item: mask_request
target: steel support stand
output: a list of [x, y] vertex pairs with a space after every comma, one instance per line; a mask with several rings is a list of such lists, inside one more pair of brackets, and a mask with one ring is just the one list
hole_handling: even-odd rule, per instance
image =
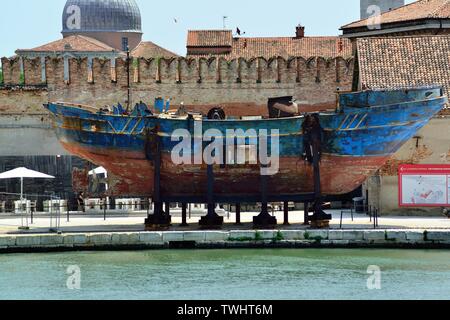
[[236, 225], [241, 225], [241, 204], [236, 204]]
[[314, 137], [312, 143], [313, 162], [314, 174], [314, 189], [315, 199], [314, 208], [314, 212], [313, 216], [309, 219], [312, 227], [319, 228], [329, 227], [329, 223], [332, 219], [331, 215], [325, 213], [322, 208], [323, 198], [321, 189], [320, 168], [320, 150], [321, 136], [321, 132], [313, 132]]
[[310, 205], [309, 202], [305, 202], [304, 205], [304, 221], [303, 225], [307, 226], [310, 225], [309, 220], [310, 219], [309, 212]]
[[205, 229], [216, 229], [221, 228], [224, 222], [224, 218], [218, 215], [215, 210], [216, 209], [216, 205], [214, 197], [214, 170], [213, 165], [207, 165], [207, 202], [208, 211], [206, 216], [202, 217], [199, 223], [200, 226]]
[[276, 217], [271, 216], [268, 211], [268, 175], [261, 175], [261, 196], [262, 208], [261, 212], [258, 216], [253, 218], [253, 223], [255, 228], [275, 228], [277, 225], [277, 221]]
[[182, 222], [180, 226], [183, 227], [187, 227], [189, 226], [187, 222], [187, 205], [186, 203], [182, 203]]
[[161, 139], [158, 134], [159, 128], [155, 128], [152, 134], [154, 145], [154, 152], [152, 153], [153, 157], [154, 165], [154, 193], [153, 197], [155, 205], [153, 215], [149, 215], [145, 222], [146, 228], [148, 230], [153, 230], [168, 229], [171, 223], [171, 219], [170, 215], [166, 214], [163, 209], [163, 203], [161, 195], [161, 151], [162, 153]]
[[284, 202], [284, 224], [285, 226], [289, 226], [290, 225], [289, 220], [289, 202]]

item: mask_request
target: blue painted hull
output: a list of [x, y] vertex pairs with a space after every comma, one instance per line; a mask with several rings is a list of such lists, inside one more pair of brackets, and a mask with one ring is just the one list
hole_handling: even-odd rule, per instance
[[[153, 189], [153, 166], [149, 143], [148, 131], [157, 128], [162, 141], [163, 163], [162, 175], [166, 182], [163, 188], [165, 193], [173, 195], [195, 195], [204, 193], [206, 186], [204, 165], [173, 165], [170, 155], [178, 141], [172, 141], [172, 133], [179, 129], [185, 129], [195, 136], [194, 125], [202, 124], [201, 134], [213, 129], [222, 133], [227, 138], [227, 130], [256, 130], [256, 135], [251, 134], [245, 138], [245, 145], [254, 145], [260, 129], [269, 131], [268, 150], [274, 140], [270, 132], [279, 139], [280, 172], [271, 177], [270, 192], [283, 194], [309, 192], [313, 191], [311, 166], [302, 159], [305, 139], [302, 129], [305, 117], [248, 121], [234, 120], [215, 121], [209, 120], [197, 121], [187, 118], [150, 116], [146, 117], [115, 115], [93, 112], [75, 105], [56, 103], [48, 103], [47, 107], [54, 116], [56, 132], [63, 146], [72, 153], [107, 168], [116, 178], [116, 194], [152, 195]], [[440, 111], [447, 102], [440, 88], [425, 88], [413, 90], [373, 91], [340, 95], [340, 104], [336, 112], [322, 113], [318, 116], [323, 129], [321, 170], [324, 193], [331, 195], [350, 192], [377, 170]], [[254, 194], [258, 192], [259, 169], [249, 165], [221, 167], [217, 169], [218, 193], [229, 194]], [[207, 142], [192, 148], [192, 156], [206, 148]]]

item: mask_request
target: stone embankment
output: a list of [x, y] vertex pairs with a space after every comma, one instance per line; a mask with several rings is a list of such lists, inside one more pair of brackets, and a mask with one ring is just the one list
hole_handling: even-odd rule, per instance
[[250, 231], [218, 231], [162, 232], [98, 233], [56, 234], [0, 235], [0, 252], [4, 253], [94, 250], [133, 250], [156, 249], [215, 249], [238, 248], [446, 248], [450, 248], [450, 230], [308, 230], [260, 231], [252, 230]]

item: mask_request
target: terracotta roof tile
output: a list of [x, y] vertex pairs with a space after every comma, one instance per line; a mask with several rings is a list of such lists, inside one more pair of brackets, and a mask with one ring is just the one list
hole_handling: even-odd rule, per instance
[[[380, 16], [382, 25], [384, 24], [417, 20], [428, 19], [450, 19], [450, 0], [420, 0], [413, 3], [393, 10], [385, 13]], [[367, 27], [370, 20], [370, 18], [351, 23], [342, 27], [342, 30], [354, 28]]]
[[[344, 57], [348, 57], [352, 56], [352, 48], [350, 40], [338, 37], [305, 37], [301, 38], [289, 37], [276, 37], [232, 38], [231, 31], [208, 30], [210, 31], [190, 31], [188, 37], [188, 56], [202, 57], [219, 56], [223, 57], [227, 59], [263, 57], [267, 59], [280, 56], [285, 58], [294, 57], [305, 57], [307, 58], [317, 56], [332, 58], [340, 56]], [[230, 47], [225, 52], [212, 49], [221, 47]], [[198, 48], [203, 50], [196, 50]]]
[[228, 47], [232, 45], [233, 37], [231, 30], [189, 30], [188, 33], [187, 47]]
[[113, 48], [95, 39], [89, 37], [78, 35], [74, 35], [40, 46], [32, 49], [22, 50], [17, 51], [40, 52], [58, 52], [69, 51], [92, 52], [107, 52], [118, 51]]
[[378, 38], [362, 38], [357, 40], [357, 45], [360, 70], [360, 80], [363, 88], [379, 89], [431, 85], [439, 85], [443, 86], [445, 93], [450, 95], [450, 79], [449, 75], [450, 65], [450, 36], [416, 36], [418, 37]]
[[302, 38], [282, 37], [274, 38], [236, 38], [233, 43], [233, 48], [230, 59], [242, 57], [245, 58], [261, 57], [270, 58], [280, 56], [285, 58], [294, 57], [310, 57], [319, 56], [329, 58], [333, 58], [338, 56], [349, 57], [352, 55], [352, 51], [351, 42], [347, 39], [336, 37], [306, 37]]
[[179, 55], [163, 48], [150, 41], [145, 41], [147, 42], [142, 42], [132, 51], [131, 55], [135, 57], [152, 58], [158, 57], [169, 58], [178, 57]]

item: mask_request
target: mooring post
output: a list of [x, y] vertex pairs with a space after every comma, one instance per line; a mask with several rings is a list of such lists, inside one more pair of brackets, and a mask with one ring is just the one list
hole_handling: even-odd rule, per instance
[[214, 168], [212, 164], [207, 166], [207, 215], [201, 218], [199, 225], [204, 228], [220, 228], [223, 224], [224, 218], [219, 216], [215, 211], [216, 207], [214, 196]]
[[289, 220], [289, 202], [284, 202], [284, 224], [285, 226], [289, 226], [290, 225]]
[[162, 161], [161, 156], [162, 148], [161, 143], [161, 139], [158, 134], [159, 130], [158, 125], [150, 134], [147, 138], [148, 147], [152, 150], [151, 154], [154, 165], [154, 192], [153, 196], [154, 202], [154, 210], [153, 215], [148, 216], [145, 222], [147, 229], [153, 230], [158, 229], [165, 229], [169, 227], [171, 220], [169, 215], [165, 214], [163, 208], [163, 204], [161, 194], [161, 163]]
[[261, 212], [258, 216], [253, 218], [253, 223], [255, 228], [273, 228], [277, 225], [277, 221], [276, 217], [271, 216], [268, 211], [268, 176], [261, 174], [260, 177], [261, 202], [262, 204]]
[[236, 225], [241, 225], [241, 204], [239, 203], [237, 204], [236, 205]]
[[187, 205], [186, 203], [182, 203], [182, 222], [180, 226], [182, 227], [186, 227], [188, 226], [187, 219]]

